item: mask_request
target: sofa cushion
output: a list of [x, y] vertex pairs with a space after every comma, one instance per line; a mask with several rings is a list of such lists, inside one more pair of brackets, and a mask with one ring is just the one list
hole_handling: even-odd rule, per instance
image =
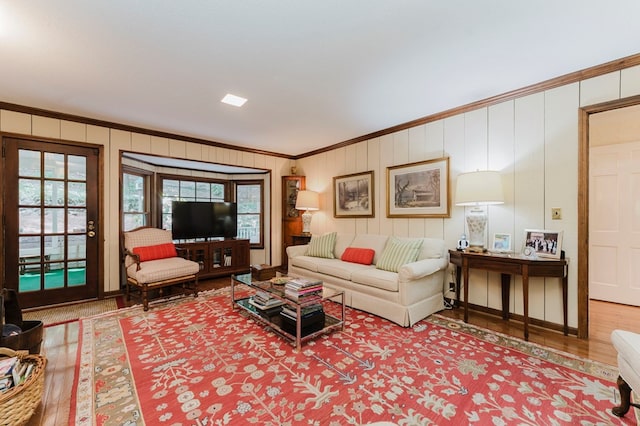
[[190, 261], [180, 257], [175, 257], [171, 258], [147, 261], [140, 264], [140, 270], [136, 270], [136, 264], [127, 268], [127, 275], [135, 279], [139, 283], [152, 283], [165, 280], [197, 274], [199, 271], [199, 263]]
[[354, 283], [363, 285], [388, 291], [396, 292], [399, 291], [398, 281], [398, 274], [393, 272], [377, 269], [372, 267], [372, 268], [352, 272], [351, 281]]
[[[355, 235], [350, 233], [343, 233], [337, 232], [334, 250], [334, 258], [340, 259], [346, 248], [352, 245], [353, 240]], [[363, 247], [368, 247], [366, 246], [360, 246]]]
[[352, 247], [363, 247], [370, 248], [374, 250], [376, 254], [374, 256], [373, 263], [375, 264], [379, 258], [383, 251], [389, 237], [385, 235], [367, 234], [360, 234], [356, 235], [351, 244]]
[[376, 265], [376, 268], [392, 272], [397, 272], [402, 265], [416, 261], [421, 249], [423, 243], [422, 239], [399, 240], [397, 237], [391, 237]]
[[354, 273], [368, 269], [376, 269], [371, 265], [364, 265], [357, 263], [346, 262], [336, 259], [332, 260], [315, 258], [318, 260], [317, 267], [317, 272], [326, 275], [349, 281]]
[[144, 262], [153, 260], [162, 259], [173, 257], [177, 256], [175, 245], [172, 243], [163, 243], [165, 244], [160, 244], [148, 246], [142, 246], [133, 248], [132, 252], [139, 256], [140, 262]]
[[336, 257], [334, 255], [334, 251], [336, 236], [336, 232], [332, 232], [319, 236], [312, 236], [306, 252], [306, 256], [326, 258], [332, 259]]
[[373, 264], [372, 263], [375, 253], [373, 249], [366, 248], [348, 247], [341, 256], [341, 260], [347, 262], [357, 263], [367, 265]]

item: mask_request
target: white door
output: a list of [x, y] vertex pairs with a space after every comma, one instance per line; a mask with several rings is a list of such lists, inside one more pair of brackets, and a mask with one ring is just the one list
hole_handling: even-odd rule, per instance
[[636, 306], [640, 306], [640, 141], [601, 146], [590, 147], [589, 177], [589, 298]]

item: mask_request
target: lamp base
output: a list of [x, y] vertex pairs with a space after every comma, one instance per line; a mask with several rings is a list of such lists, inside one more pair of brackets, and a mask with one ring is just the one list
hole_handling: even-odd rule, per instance
[[301, 215], [303, 227], [302, 232], [305, 235], [310, 235], [311, 232], [310, 225], [311, 227], [312, 215], [309, 210], [305, 210], [305, 212]]
[[477, 248], [484, 249], [485, 237], [485, 230], [487, 222], [487, 215], [483, 209], [478, 207], [473, 207], [468, 213], [466, 217], [467, 225], [469, 233], [469, 248], [475, 247]]

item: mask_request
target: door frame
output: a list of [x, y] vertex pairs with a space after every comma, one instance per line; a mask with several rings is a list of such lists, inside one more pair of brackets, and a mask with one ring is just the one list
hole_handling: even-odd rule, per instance
[[577, 272], [578, 320], [578, 338], [587, 339], [589, 332], [589, 217], [589, 149], [590, 144], [589, 137], [589, 119], [592, 114], [633, 106], [640, 105], [640, 95], [583, 107], [579, 108], [579, 136], [578, 159], [578, 249], [577, 257], [578, 259]]
[[[97, 245], [97, 299], [103, 299], [105, 294], [104, 286], [105, 264], [105, 251], [104, 196], [105, 192], [104, 187], [104, 155], [105, 147], [101, 145], [51, 138], [6, 132], [0, 132], [0, 145], [3, 149], [1, 162], [5, 162], [4, 142], [5, 138], [18, 139], [47, 143], [53, 143], [62, 145], [82, 147], [97, 150], [98, 162], [97, 180], [98, 196], [98, 205], [97, 209], [98, 219], [98, 235], [100, 239]], [[0, 277], [2, 281], [0, 284], [0, 288], [3, 288], [6, 281], [5, 262], [6, 256], [5, 231], [4, 233], [5, 219], [4, 197], [0, 197], [0, 216], [2, 220], [3, 231], [0, 234], [0, 241], [2, 261], [0, 263]], [[0, 192], [5, 190], [4, 172], [0, 172]]]

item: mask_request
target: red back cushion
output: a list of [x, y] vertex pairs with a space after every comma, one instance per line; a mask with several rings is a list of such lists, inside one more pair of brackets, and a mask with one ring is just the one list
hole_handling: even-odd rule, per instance
[[177, 257], [177, 252], [173, 243], [158, 244], [160, 245], [146, 246], [136, 247], [133, 249], [133, 253], [139, 256], [141, 262], [153, 260], [173, 257]]
[[368, 265], [372, 264], [375, 253], [374, 249], [363, 248], [347, 247], [343, 253], [341, 260], [343, 261]]

